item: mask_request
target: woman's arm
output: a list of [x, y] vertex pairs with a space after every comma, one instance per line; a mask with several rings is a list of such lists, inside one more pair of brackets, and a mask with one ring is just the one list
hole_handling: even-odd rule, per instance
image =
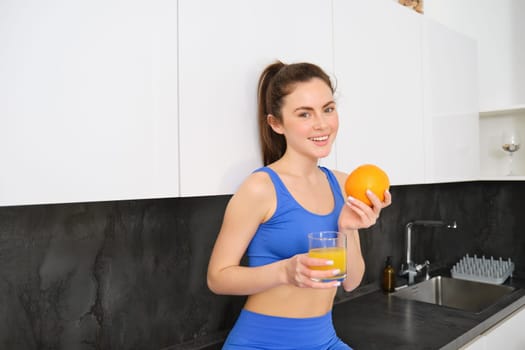
[[365, 265], [361, 250], [359, 234], [358, 230], [347, 230], [340, 228], [340, 232], [345, 232], [347, 236], [347, 278], [343, 282], [343, 288], [348, 292], [353, 290], [359, 286], [363, 278], [365, 269]]
[[[347, 237], [347, 277], [343, 283], [343, 287], [347, 292], [357, 288], [361, 282], [365, 269], [365, 265], [361, 250], [358, 229], [367, 228], [375, 224], [380, 214], [381, 210], [391, 204], [391, 194], [386, 190], [384, 202], [381, 202], [377, 196], [371, 192], [367, 194], [373, 206], [371, 207], [364, 203], [354, 198], [348, 198], [340, 213], [338, 226], [340, 231], [346, 233]], [[344, 193], [344, 183], [347, 177], [345, 173], [334, 171], [340, 185], [342, 193]]]
[[263, 268], [249, 268], [240, 266], [240, 262], [259, 224], [267, 219], [275, 209], [271, 199], [276, 194], [268, 184], [263, 173], [254, 173], [244, 182], [228, 203], [224, 216], [222, 226], [214, 246], [209, 263], [207, 276], [209, 289], [218, 294], [247, 295], [284, 283], [283, 275], [280, 264], [272, 264]]

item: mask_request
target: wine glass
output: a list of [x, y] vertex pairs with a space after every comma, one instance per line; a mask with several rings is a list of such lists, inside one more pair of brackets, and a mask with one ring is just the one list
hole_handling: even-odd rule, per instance
[[513, 153], [519, 150], [521, 141], [520, 142], [520, 137], [516, 130], [508, 131], [503, 132], [501, 141], [503, 150], [509, 153], [509, 171], [507, 175], [514, 175], [513, 170]]

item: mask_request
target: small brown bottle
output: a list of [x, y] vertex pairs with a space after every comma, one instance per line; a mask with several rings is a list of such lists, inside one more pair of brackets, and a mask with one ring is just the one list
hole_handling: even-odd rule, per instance
[[385, 265], [383, 272], [383, 290], [388, 293], [396, 291], [395, 290], [395, 272], [393, 267], [392, 266], [392, 257], [388, 256], [386, 260]]

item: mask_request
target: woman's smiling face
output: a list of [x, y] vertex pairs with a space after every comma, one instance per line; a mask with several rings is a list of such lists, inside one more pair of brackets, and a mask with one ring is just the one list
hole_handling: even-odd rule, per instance
[[337, 134], [339, 124], [336, 106], [331, 89], [325, 82], [318, 78], [314, 78], [306, 82], [302, 82], [295, 84], [291, 93], [285, 97], [281, 112], [283, 122], [279, 123], [275, 119], [270, 122], [274, 131], [285, 136], [287, 144], [287, 153], [292, 151], [309, 157], [318, 159], [328, 156]]

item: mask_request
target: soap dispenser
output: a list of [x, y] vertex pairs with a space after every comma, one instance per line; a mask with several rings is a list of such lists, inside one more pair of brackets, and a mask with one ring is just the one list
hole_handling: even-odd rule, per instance
[[383, 272], [383, 290], [388, 293], [396, 291], [395, 290], [395, 273], [394, 269], [392, 265], [392, 257], [388, 256], [386, 260], [385, 265]]

